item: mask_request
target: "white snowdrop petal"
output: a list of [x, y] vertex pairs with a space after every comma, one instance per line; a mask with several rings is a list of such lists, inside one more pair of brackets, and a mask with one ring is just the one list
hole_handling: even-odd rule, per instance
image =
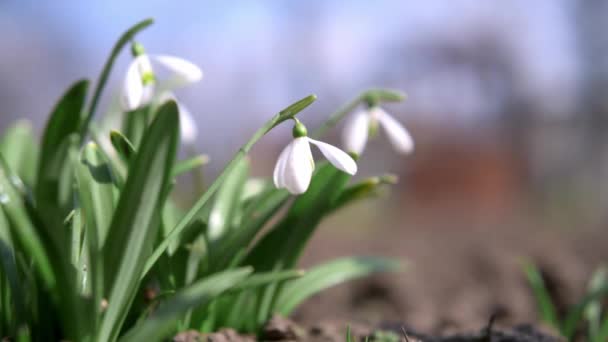
[[299, 194], [303, 193], [308, 189], [314, 168], [314, 163], [308, 141], [306, 137], [298, 137], [300, 138], [295, 138], [291, 144], [292, 148], [286, 162], [284, 172], [284, 185], [287, 190], [293, 194]]
[[349, 152], [353, 152], [359, 155], [363, 152], [368, 139], [369, 123], [369, 114], [365, 111], [360, 110], [354, 113], [346, 124], [343, 133], [343, 142], [345, 150]]
[[124, 82], [123, 88], [122, 99], [122, 104], [125, 110], [130, 111], [137, 109], [141, 105], [144, 94], [144, 89], [140, 72], [140, 68], [141, 56], [134, 59], [129, 66], [126, 75]]
[[154, 73], [150, 59], [150, 57], [146, 54], [144, 54], [137, 57], [135, 57], [139, 60], [138, 64], [138, 68], [141, 75], [149, 74], [153, 74]]
[[196, 123], [190, 111], [184, 105], [179, 102], [177, 102], [179, 112], [180, 124], [180, 130], [182, 141], [187, 144], [191, 144], [195, 142], [198, 134], [198, 130], [196, 126]]
[[290, 143], [284, 148], [280, 154], [274, 169], [273, 176], [274, 185], [278, 188], [284, 188], [284, 176], [285, 165], [287, 161], [288, 157], [291, 152], [292, 144]]
[[309, 138], [308, 139], [309, 142], [316, 145], [320, 150], [327, 160], [337, 168], [349, 174], [354, 175], [357, 171], [357, 167], [356, 163], [349, 155], [338, 148], [327, 143], [323, 142]]
[[412, 152], [414, 148], [414, 143], [412, 138], [408, 131], [395, 119], [390, 115], [382, 110], [378, 108], [376, 114], [381, 126], [382, 126], [385, 131], [387, 135], [389, 140], [395, 149], [399, 152], [405, 154]]
[[178, 57], [165, 55], [155, 55], [153, 57], [155, 61], [162, 65], [169, 70], [174, 73], [181, 79], [188, 83], [193, 83], [201, 80], [203, 75], [202, 70], [197, 66], [191, 62]]
[[153, 84], [148, 84], [143, 86], [143, 90], [141, 100], [139, 106], [142, 106], [147, 105], [151, 103], [155, 93], [155, 85]]

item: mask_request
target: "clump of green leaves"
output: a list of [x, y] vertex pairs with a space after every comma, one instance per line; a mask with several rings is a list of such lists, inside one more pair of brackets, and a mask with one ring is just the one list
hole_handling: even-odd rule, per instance
[[564, 314], [560, 316], [540, 271], [532, 262], [525, 261], [523, 267], [527, 278], [536, 299], [541, 319], [567, 339], [571, 341], [578, 332], [584, 333], [588, 341], [595, 342], [600, 342], [608, 340], [608, 315], [605, 311], [606, 308], [603, 302], [608, 294], [607, 268], [601, 267], [596, 270], [590, 279], [587, 293], [578, 303], [573, 306]]
[[[172, 99], [157, 106], [148, 105], [122, 116], [124, 132], [100, 130], [93, 119], [115, 59], [136, 34], [151, 24], [153, 20], [144, 20], [124, 33], [114, 47], [89, 100], [89, 80], [78, 81], [64, 94], [51, 113], [39, 146], [28, 123], [18, 122], [3, 134], [0, 147], [0, 335], [22, 340], [123, 341], [157, 340], [185, 329], [212, 331], [220, 327], [230, 327], [253, 333], [274, 313], [290, 314], [298, 305], [315, 293], [344, 281], [382, 271], [399, 270], [398, 262], [379, 258], [361, 257], [343, 258], [316, 267], [306, 272], [296, 269], [301, 252], [324, 217], [357, 200], [375, 195], [379, 187], [390, 182], [391, 177], [373, 177], [349, 186], [350, 176], [327, 164], [319, 164], [307, 193], [293, 199], [286, 191], [274, 188], [270, 181], [250, 178], [247, 153], [269, 130], [292, 118], [316, 100], [314, 95], [303, 98], [274, 115], [239, 150], [221, 173], [189, 208], [180, 208], [172, 197], [177, 175], [195, 171], [206, 161], [201, 156], [178, 161], [179, 135], [178, 105]], [[333, 114], [317, 133], [321, 134], [334, 125], [354, 104], [371, 99], [393, 101], [403, 98], [398, 92], [372, 89]]]

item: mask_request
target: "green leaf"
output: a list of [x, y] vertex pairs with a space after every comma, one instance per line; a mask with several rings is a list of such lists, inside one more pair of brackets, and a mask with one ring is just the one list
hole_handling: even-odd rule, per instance
[[58, 229], [54, 233], [45, 228], [48, 222], [42, 220], [28, 198], [17, 190], [15, 184], [22, 184], [21, 180], [9, 169], [4, 161], [0, 157], [0, 192], [5, 194], [4, 199], [1, 204], [11, 226], [12, 236], [26, 255], [31, 259], [37, 274], [43, 282], [43, 287], [48, 290], [48, 298], [40, 299], [49, 306], [46, 310], [52, 313], [53, 308], [57, 310], [63, 326], [65, 336], [76, 339], [81, 336], [81, 332], [87, 328], [81, 321], [82, 317], [80, 310], [81, 298], [74, 296], [76, 290], [73, 286], [73, 268], [70, 263], [69, 252], [69, 240], [63, 240], [65, 227], [64, 221], [59, 220]]
[[328, 288], [347, 281], [367, 276], [374, 273], [381, 272], [391, 272], [401, 270], [402, 268], [399, 262], [387, 259], [366, 257], [352, 257], [339, 259], [316, 267], [309, 271], [303, 276], [297, 279], [289, 281], [283, 287], [276, 301], [274, 308], [274, 312], [278, 312], [284, 315], [288, 315], [300, 304], [305, 300], [315, 294]]
[[217, 194], [209, 215], [207, 232], [206, 236], [212, 248], [217, 241], [223, 238], [231, 227], [233, 218], [237, 216], [236, 212], [239, 208], [240, 196], [249, 172], [249, 163], [247, 158], [242, 158], [235, 166], [227, 176]]
[[4, 305], [6, 312], [13, 311], [16, 317], [16, 321], [19, 323], [25, 323], [24, 318], [25, 320], [24, 314], [26, 310], [23, 300], [24, 296], [21, 289], [21, 283], [18, 272], [15, 253], [15, 247], [12, 240], [10, 230], [9, 223], [2, 208], [0, 208], [0, 269], [0, 273], [6, 276], [11, 295], [12, 303], [4, 303]]
[[72, 200], [72, 188], [71, 173], [69, 169], [69, 162], [70, 149], [75, 149], [78, 143], [77, 133], [79, 126], [83, 107], [88, 86], [88, 81], [82, 80], [72, 86], [57, 104], [48, 122], [43, 134], [35, 195], [37, 205], [44, 219], [57, 231], [63, 219], [69, 212]]
[[78, 187], [82, 207], [84, 214], [87, 229], [97, 234], [96, 239], [98, 247], [100, 250], [104, 247], [108, 234], [115, 205], [114, 200], [114, 193], [113, 180], [114, 176], [107, 160], [101, 152], [97, 144], [90, 142], [83, 148], [78, 167], [79, 171], [77, 175]]
[[110, 140], [112, 144], [118, 153], [125, 161], [129, 161], [136, 152], [134, 147], [130, 141], [121, 133], [117, 131], [113, 130], [110, 133]]
[[524, 261], [523, 266], [528, 281], [531, 286], [539, 308], [542, 320], [558, 330], [560, 329], [560, 325], [557, 312], [545, 284], [539, 269], [530, 261]]
[[594, 341], [596, 341], [600, 342], [608, 340], [608, 316], [604, 317], [603, 321], [597, 334], [595, 337]]
[[122, 337], [120, 341], [145, 341], [160, 340], [172, 333], [177, 319], [189, 309], [199, 306], [204, 306], [223, 293], [246, 279], [253, 269], [249, 268], [241, 268], [224, 272], [208, 277], [181, 290], [160, 306], [158, 310], [148, 319], [141, 324], [133, 328]]
[[396, 176], [392, 175], [387, 175], [380, 177], [370, 177], [359, 182], [344, 189], [336, 200], [332, 205], [331, 212], [335, 211], [347, 205], [359, 200], [372, 197], [377, 196], [382, 186], [388, 184], [395, 184], [397, 180]]
[[24, 183], [31, 187], [34, 185], [35, 181], [39, 151], [36, 142], [37, 140], [35, 136], [30, 122], [25, 120], [19, 120], [5, 131], [0, 144], [0, 153], [4, 158], [9, 167], [20, 176]]
[[[328, 212], [351, 176], [339, 170], [328, 163], [320, 165], [312, 180], [307, 192], [296, 198], [284, 219], [280, 222], [255, 245], [242, 265], [251, 265], [258, 271], [275, 271], [293, 268], [305, 246], [322, 219]], [[280, 284], [269, 285], [261, 291], [257, 319], [258, 324], [262, 324], [272, 313], [273, 303], [280, 288]]]
[[104, 278], [105, 288], [111, 289], [108, 301], [109, 305], [103, 319], [98, 340], [113, 340], [117, 337], [139, 284], [145, 261], [152, 249], [159, 227], [161, 209], [168, 194], [170, 174], [175, 159], [179, 132], [179, 120], [177, 104], [173, 101], [167, 101], [159, 110], [153, 122], [145, 134], [141, 145], [130, 166], [129, 173], [114, 214], [108, 235], [113, 238], [107, 240], [104, 249], [104, 263], [105, 267]]
[[363, 97], [364, 101], [375, 104], [385, 102], [399, 102], [404, 101], [408, 96], [402, 92], [398, 90], [386, 89], [370, 89], [364, 93]]
[[[585, 309], [585, 316], [588, 322], [589, 329], [587, 330], [590, 337], [598, 336], [600, 333], [600, 329], [602, 309], [602, 298], [598, 298], [595, 300], [590, 302]], [[605, 266], [601, 266], [593, 273], [588, 286], [588, 292], [592, 293], [608, 285], [607, 278], [607, 269]], [[592, 337], [592, 341], [599, 342], [602, 340], [594, 340]]]
[[206, 155], [199, 155], [194, 157], [178, 162], [173, 169], [172, 173], [172, 177], [176, 177], [182, 174], [190, 171], [208, 163], [210, 158]]
[[268, 222], [282, 208], [291, 195], [285, 189], [277, 189], [272, 185], [267, 190], [251, 199], [252, 203], [244, 212], [241, 226], [233, 231], [226, 239], [222, 240], [215, 253], [212, 266], [214, 271], [222, 269], [232, 262], [234, 257], [241, 251], [245, 251], [256, 236]]
[[256, 273], [248, 277], [247, 279], [240, 283], [230, 290], [230, 292], [247, 290], [253, 288], [269, 284], [270, 283], [281, 281], [297, 279], [305, 275], [307, 273], [302, 270], [288, 270], [284, 271]]
[[572, 339], [576, 331], [578, 325], [583, 317], [585, 310], [589, 304], [599, 300], [604, 297], [608, 296], [608, 285], [597, 289], [589, 293], [582, 298], [574, 307], [569, 310], [567, 315], [563, 322], [560, 330], [563, 336], [570, 340]]
[[103, 268], [103, 258], [102, 251], [108, 235], [115, 206], [114, 199], [113, 175], [108, 162], [96, 143], [90, 142], [83, 149], [80, 157], [75, 166], [77, 188], [83, 219], [86, 226], [85, 237], [85, 245], [83, 249], [84, 258], [88, 259], [87, 272], [88, 276], [87, 282], [92, 293], [93, 303], [101, 303], [103, 296], [104, 277]]
[[280, 222], [255, 245], [245, 261], [245, 265], [251, 265], [258, 271], [267, 271], [275, 268], [276, 264], [280, 263], [283, 268], [293, 268], [303, 249], [322, 219], [330, 209], [351, 177], [328, 163], [322, 163], [318, 168], [306, 193], [296, 198], [284, 219]]
[[279, 112], [280, 117], [286, 120], [291, 118], [313, 103], [318, 98], [314, 94], [306, 97], [296, 102]]
[[151, 116], [153, 109], [150, 105], [147, 105], [132, 111], [125, 113], [123, 120], [123, 125], [122, 130], [124, 133], [124, 135], [133, 146], [135, 150], [137, 150], [145, 133], [148, 128], [148, 123], [150, 122]]
[[139, 22], [130, 28], [125, 32], [122, 35], [115, 44], [103, 68], [98, 81], [91, 101], [81, 127], [81, 139], [84, 140], [89, 125], [94, 115], [100, 98], [109, 76], [114, 63], [122, 49], [133, 39], [136, 34], [151, 25], [154, 21], [150, 18], [148, 18]]
[[17, 241], [23, 247], [23, 252], [31, 258], [44, 283], [46, 288], [52, 291], [57, 284], [54, 272], [46, 249], [38, 233], [36, 228], [30, 219], [22, 197], [15, 188], [10, 179], [11, 173], [7, 168], [5, 163], [0, 163], [0, 204], [7, 218], [11, 225], [12, 238]]

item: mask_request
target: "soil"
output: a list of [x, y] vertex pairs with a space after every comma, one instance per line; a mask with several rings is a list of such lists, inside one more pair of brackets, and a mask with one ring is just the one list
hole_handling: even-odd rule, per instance
[[[548, 333], [543, 332], [530, 325], [521, 325], [506, 329], [497, 329], [490, 323], [478, 331], [473, 333], [448, 335], [439, 337], [422, 334], [398, 324], [385, 324], [378, 326], [359, 324], [350, 327], [352, 341], [366, 341], [364, 340], [391, 342], [403, 341], [410, 342], [539, 342], [555, 342], [564, 341]], [[346, 342], [346, 329], [343, 325], [332, 322], [326, 322], [306, 327], [298, 325], [289, 319], [275, 315], [266, 325], [260, 337], [260, 341], [279, 341]], [[195, 331], [190, 331], [180, 334], [174, 338], [173, 342], [256, 342], [255, 336], [241, 335], [231, 329], [224, 329], [210, 334], [202, 334]]]

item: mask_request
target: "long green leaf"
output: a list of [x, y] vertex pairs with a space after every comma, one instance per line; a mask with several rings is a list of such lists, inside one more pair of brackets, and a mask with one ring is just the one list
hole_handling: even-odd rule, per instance
[[194, 157], [178, 162], [175, 166], [172, 172], [172, 176], [175, 177], [199, 167], [208, 163], [210, 158], [206, 155], [199, 155]]
[[386, 184], [396, 184], [397, 178], [392, 175], [386, 175], [381, 177], [370, 177], [359, 182], [344, 189], [338, 197], [332, 204], [331, 212], [335, 211], [356, 201], [367, 198], [377, 196], [382, 186]]
[[[601, 342], [601, 340], [593, 338], [600, 335], [602, 308], [602, 299], [601, 297], [589, 303], [585, 309], [585, 316], [588, 322], [588, 333], [592, 342]], [[607, 269], [605, 266], [601, 266], [596, 269], [592, 275], [588, 285], [588, 293], [592, 293], [606, 286], [608, 282], [607, 281]]]
[[235, 291], [241, 291], [269, 284], [269, 283], [281, 281], [297, 279], [305, 275], [307, 273], [302, 270], [287, 270], [285, 271], [256, 273], [252, 275], [245, 280], [234, 287], [230, 292]]
[[72, 86], [60, 100], [53, 111], [44, 131], [42, 142], [35, 192], [36, 203], [39, 213], [46, 222], [45, 227], [51, 230], [50, 235], [59, 250], [64, 242], [63, 234], [61, 229], [64, 217], [69, 213], [73, 201], [72, 190], [73, 183], [71, 165], [69, 161], [71, 150], [77, 149], [78, 143], [78, 138], [77, 134], [81, 118], [82, 111], [88, 86], [88, 81], [82, 80]]
[[274, 308], [274, 312], [278, 312], [284, 315], [289, 315], [298, 305], [311, 296], [323, 290], [344, 282], [379, 272], [397, 271], [402, 268], [399, 262], [387, 259], [366, 257], [352, 257], [339, 259], [316, 267], [309, 271], [303, 276], [297, 279], [289, 281], [283, 287], [276, 301]]
[[39, 152], [32, 126], [30, 122], [25, 120], [19, 120], [5, 131], [0, 143], [0, 151], [9, 167], [20, 176], [24, 183], [30, 187], [34, 185], [36, 176], [38, 157]]
[[91, 142], [84, 147], [79, 163], [80, 172], [77, 174], [78, 186], [86, 223], [88, 231], [89, 230], [97, 233], [96, 239], [98, 247], [101, 250], [105, 244], [110, 226], [115, 204], [114, 199], [113, 174], [108, 162], [104, 157], [97, 144]]
[[576, 331], [578, 325], [583, 317], [586, 308], [588, 307], [589, 303], [592, 303], [608, 295], [608, 284], [585, 295], [574, 307], [569, 310], [567, 315], [562, 324], [561, 329], [562, 335], [568, 339], [572, 339]]
[[141, 324], [135, 327], [122, 337], [120, 341], [145, 341], [160, 340], [171, 334], [175, 326], [175, 320], [179, 318], [184, 312], [191, 308], [199, 306], [204, 306], [227, 290], [245, 280], [252, 271], [252, 268], [241, 268], [234, 270], [226, 271], [209, 277], [202, 280], [177, 292], [174, 296], [161, 305], [159, 309], [148, 319]]
[[539, 308], [542, 320], [549, 324], [556, 329], [560, 330], [560, 324], [557, 312], [545, 284], [539, 269], [530, 261], [524, 261], [523, 267], [528, 281], [531, 286]]
[[[243, 264], [252, 266], [258, 271], [276, 271], [293, 268], [306, 244], [322, 219], [328, 212], [351, 176], [339, 170], [327, 163], [321, 165], [314, 175], [308, 190], [294, 201], [285, 218], [280, 222], [255, 245]], [[282, 284], [274, 283], [261, 290], [257, 315], [257, 324], [262, 324], [272, 313], [273, 304], [277, 294], [280, 290]]]
[[289, 198], [289, 193], [283, 189], [277, 189], [272, 186], [271, 188], [252, 199], [253, 203], [244, 212], [241, 226], [230, 234], [227, 238], [222, 241], [215, 254], [212, 266], [214, 270], [219, 270], [232, 262], [234, 257], [241, 251], [246, 250], [255, 237], [276, 213], [282, 208]]
[[110, 140], [113, 146], [118, 153], [125, 161], [129, 161], [133, 155], [137, 154], [136, 153], [135, 149], [132, 143], [121, 133], [117, 131], [110, 131]]
[[10, 223], [13, 228], [11, 230], [13, 239], [19, 242], [23, 249], [24, 253], [32, 259], [46, 287], [52, 291], [57, 284], [54, 272], [46, 249], [36, 229], [29, 216], [22, 197], [15, 188], [10, 179], [10, 172], [4, 163], [0, 163], [0, 204]]
[[241, 193], [249, 172], [249, 163], [247, 158], [242, 158], [235, 166], [227, 176], [216, 196], [213, 207], [211, 209], [208, 222], [208, 227], [206, 236], [212, 247], [215, 243], [226, 235], [232, 224], [232, 220], [236, 215], [235, 211], [238, 210]]
[[283, 268], [293, 268], [304, 247], [314, 232], [321, 220], [328, 212], [351, 176], [339, 170], [328, 163], [324, 163], [319, 166], [306, 193], [296, 198], [286, 216], [276, 227], [265, 235], [254, 247], [245, 261], [245, 265], [251, 265], [258, 271], [267, 271], [275, 268], [276, 263], [280, 263]]
[[25, 316], [24, 318], [25, 309], [23, 300], [24, 296], [21, 289], [21, 281], [19, 277], [15, 254], [15, 247], [12, 240], [10, 230], [9, 223], [2, 208], [0, 208], [0, 269], [0, 273], [6, 276], [11, 295], [12, 303], [4, 303], [5, 312], [14, 311], [17, 323], [24, 323]]
[[[65, 162], [66, 154], [60, 148], [65, 140], [72, 134], [77, 133], [81, 120], [81, 115], [89, 82], [86, 80], [81, 80], [70, 87], [57, 104], [54, 109], [48, 121], [42, 138], [40, 158], [38, 171], [37, 198], [46, 198], [51, 195], [55, 195], [57, 191], [55, 188], [59, 179], [61, 168]], [[53, 200], [52, 196], [49, 200]]]
[[87, 265], [87, 271], [84, 275], [86, 281], [85, 288], [92, 292], [93, 303], [96, 303], [92, 323], [95, 327], [98, 323], [98, 315], [101, 309], [100, 304], [102, 300], [104, 291], [103, 272], [103, 257], [102, 252], [109, 230], [114, 209], [114, 190], [112, 182], [113, 176], [107, 161], [97, 145], [92, 142], [85, 146], [75, 166], [78, 193], [81, 207], [81, 211], [86, 227], [82, 257], [84, 261], [83, 265]]
[[99, 78], [91, 101], [80, 129], [82, 130], [80, 135], [83, 142], [88, 128], [88, 127], [94, 115], [100, 98], [109, 76], [114, 63], [122, 49], [130, 42], [137, 33], [149, 26], [154, 22], [152, 18], [148, 18], [139, 22], [124, 32], [115, 44], [103, 68]]
[[170, 173], [175, 160], [179, 131], [179, 120], [177, 104], [173, 101], [169, 101], [160, 107], [155, 119], [147, 130], [137, 154], [131, 164], [128, 176], [114, 214], [108, 235], [112, 239], [108, 239], [104, 247], [104, 288], [111, 289], [108, 300], [109, 304], [103, 320], [98, 337], [99, 341], [112, 341], [117, 337], [139, 284], [145, 261], [151, 250], [159, 228], [160, 214], [169, 186]]

